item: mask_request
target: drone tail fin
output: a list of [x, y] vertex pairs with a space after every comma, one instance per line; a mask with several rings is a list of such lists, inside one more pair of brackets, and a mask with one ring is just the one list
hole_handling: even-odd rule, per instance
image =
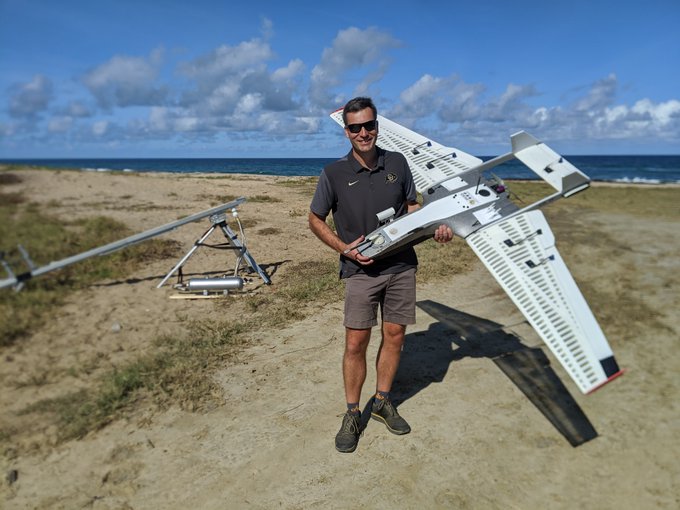
[[511, 136], [512, 151], [513, 155], [559, 192], [562, 196], [567, 197], [587, 188], [590, 182], [589, 177], [583, 173], [563, 157], [545, 144], [524, 131], [520, 131]]

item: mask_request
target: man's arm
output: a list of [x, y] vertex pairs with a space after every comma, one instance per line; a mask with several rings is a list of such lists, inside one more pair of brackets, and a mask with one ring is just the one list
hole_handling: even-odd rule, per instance
[[327, 224], [324, 218], [310, 211], [308, 219], [310, 230], [324, 243], [332, 249], [350, 259], [354, 260], [363, 265], [367, 265], [373, 262], [373, 260], [362, 255], [353, 247], [357, 245], [365, 239], [363, 235], [353, 242], [349, 244], [343, 242]]
[[326, 222], [324, 217], [322, 217], [310, 211], [309, 216], [309, 228], [321, 241], [337, 252], [341, 253], [348, 248], [348, 245], [345, 243], [334, 233]]

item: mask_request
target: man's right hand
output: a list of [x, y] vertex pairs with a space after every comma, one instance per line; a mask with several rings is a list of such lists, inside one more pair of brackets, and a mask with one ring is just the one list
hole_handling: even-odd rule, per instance
[[368, 265], [373, 264], [374, 260], [361, 254], [355, 247], [365, 240], [364, 234], [354, 241], [348, 244], [345, 250], [343, 251], [343, 255], [348, 258], [357, 262], [362, 265]]

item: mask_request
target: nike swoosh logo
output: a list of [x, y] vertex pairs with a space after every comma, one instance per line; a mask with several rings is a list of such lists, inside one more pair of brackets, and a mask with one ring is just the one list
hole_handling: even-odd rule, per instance
[[348, 182], [349, 187], [350, 186], [352, 186], [360, 181], [356, 180], [356, 181], [350, 182]]

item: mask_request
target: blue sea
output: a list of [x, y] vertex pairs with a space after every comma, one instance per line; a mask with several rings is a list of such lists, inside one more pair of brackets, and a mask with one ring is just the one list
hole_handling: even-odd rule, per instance
[[[223, 159], [216, 158], [204, 159], [198, 158], [176, 159], [34, 159], [0, 160], [0, 164], [17, 164], [43, 167], [80, 169], [86, 171], [101, 171], [193, 173], [201, 172], [218, 173], [233, 173], [288, 176], [318, 176], [325, 165], [335, 160], [335, 158]], [[680, 183], [680, 155], [625, 155], [608, 156], [598, 155], [596, 156], [564, 156], [573, 164], [593, 180], [632, 183]], [[517, 160], [513, 160], [493, 169], [494, 173], [504, 179], [539, 179], [534, 173]], [[491, 158], [482, 156], [484, 160]]]

